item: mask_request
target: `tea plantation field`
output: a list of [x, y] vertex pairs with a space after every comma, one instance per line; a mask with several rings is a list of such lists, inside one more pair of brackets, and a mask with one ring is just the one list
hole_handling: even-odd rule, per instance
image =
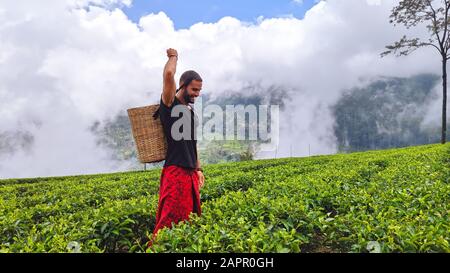
[[205, 166], [206, 185], [201, 191], [203, 215], [191, 214], [191, 220], [161, 230], [152, 249], [146, 249], [146, 243], [153, 230], [158, 199], [160, 170], [74, 176], [0, 180], [0, 252], [450, 252], [450, 143], [446, 143], [384, 150], [310, 157], [249, 161]]

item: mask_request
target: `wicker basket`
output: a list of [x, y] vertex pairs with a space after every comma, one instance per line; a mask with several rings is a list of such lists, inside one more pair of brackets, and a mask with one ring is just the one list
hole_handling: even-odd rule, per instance
[[159, 115], [155, 116], [155, 112], [160, 108], [159, 104], [128, 109], [127, 110], [131, 125], [133, 135], [137, 148], [138, 156], [140, 163], [152, 163], [161, 161], [165, 159], [167, 150], [167, 144]]

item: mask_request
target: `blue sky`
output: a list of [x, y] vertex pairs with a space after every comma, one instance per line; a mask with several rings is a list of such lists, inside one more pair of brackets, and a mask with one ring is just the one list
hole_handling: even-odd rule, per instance
[[302, 4], [292, 0], [187, 0], [134, 0], [131, 7], [124, 7], [123, 10], [132, 21], [138, 22], [139, 18], [147, 14], [163, 11], [174, 21], [175, 29], [188, 28], [192, 25], [198, 22], [203, 22], [207, 23], [216, 22], [221, 18], [225, 16], [231, 16], [243, 21], [256, 22], [256, 18], [261, 15], [265, 18], [280, 17], [290, 14], [297, 18], [303, 18], [305, 12], [313, 6], [316, 0], [303, 0]]

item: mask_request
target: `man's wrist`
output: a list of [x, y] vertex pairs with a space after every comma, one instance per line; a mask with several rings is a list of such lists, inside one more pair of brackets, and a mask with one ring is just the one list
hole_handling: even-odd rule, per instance
[[197, 170], [195, 171], [199, 171], [203, 172], [203, 169], [200, 167], [199, 167], [195, 169]]

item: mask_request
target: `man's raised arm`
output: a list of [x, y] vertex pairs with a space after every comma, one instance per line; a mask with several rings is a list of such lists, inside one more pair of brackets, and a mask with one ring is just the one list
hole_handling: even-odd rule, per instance
[[165, 105], [169, 107], [171, 106], [174, 100], [176, 93], [176, 83], [174, 77], [175, 77], [178, 54], [175, 49], [169, 48], [167, 51], [168, 60], [164, 68], [163, 75], [163, 85], [162, 100]]

